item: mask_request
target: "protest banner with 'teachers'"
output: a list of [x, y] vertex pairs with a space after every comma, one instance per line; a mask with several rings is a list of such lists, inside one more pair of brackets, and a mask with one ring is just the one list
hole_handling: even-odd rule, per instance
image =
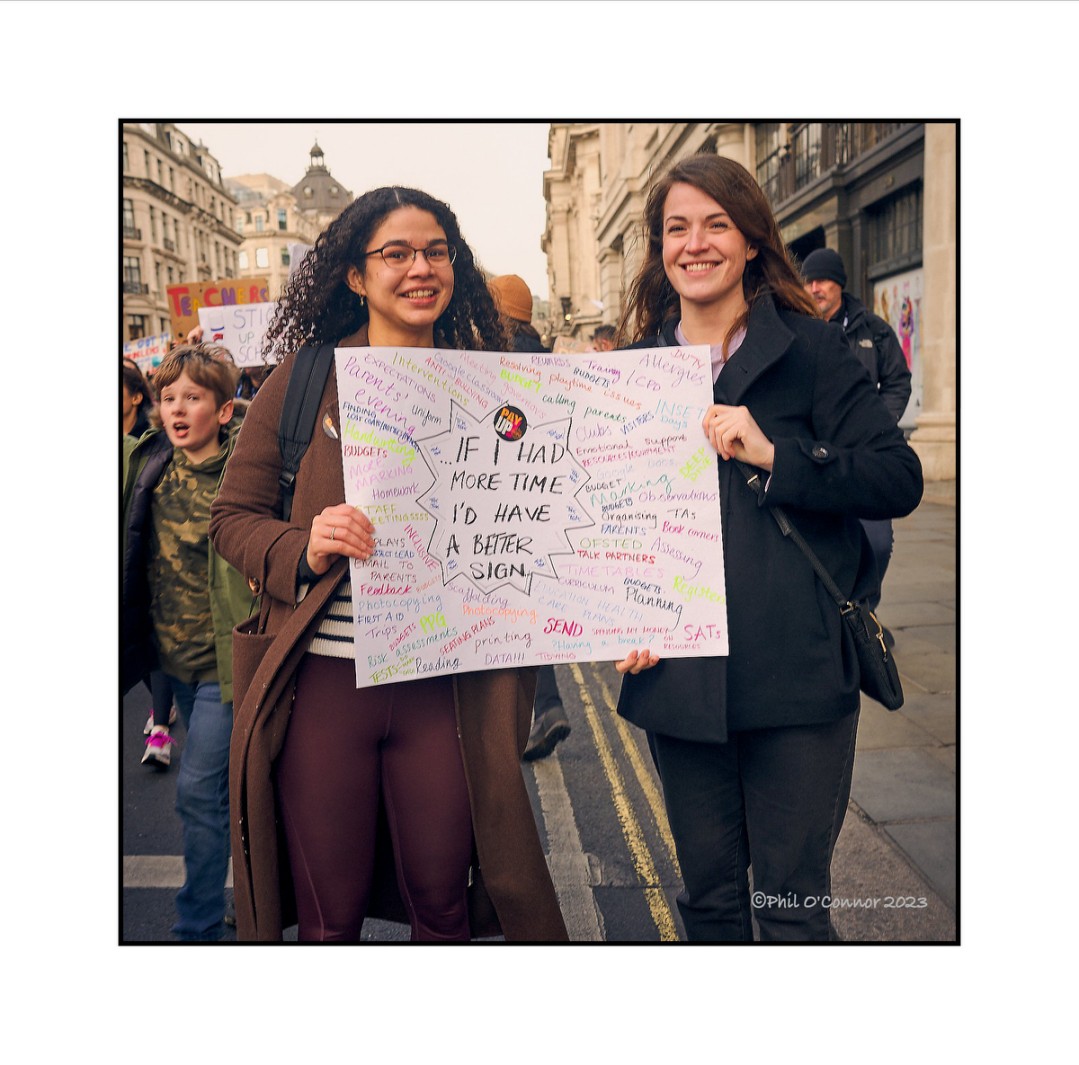
[[376, 555], [351, 567], [358, 687], [492, 667], [623, 658], [630, 649], [647, 647], [667, 658], [728, 654], [725, 590], [716, 459], [700, 425], [713, 394], [709, 348], [698, 346], [564, 355], [381, 348], [342, 348], [335, 351], [346, 501], [362, 509], [376, 526]]
[[188, 332], [199, 323], [198, 310], [202, 307], [220, 307], [267, 302], [269, 298], [269, 282], [264, 276], [239, 279], [227, 279], [167, 286], [166, 291], [173, 335], [179, 338], [185, 338]]
[[201, 307], [198, 312], [199, 322], [203, 329], [203, 342], [221, 344], [229, 350], [237, 366], [242, 367], [265, 364], [262, 349], [263, 339], [277, 306], [275, 301], [250, 304], [221, 307]]

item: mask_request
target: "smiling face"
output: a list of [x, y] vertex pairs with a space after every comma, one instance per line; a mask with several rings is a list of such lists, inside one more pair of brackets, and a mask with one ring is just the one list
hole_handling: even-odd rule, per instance
[[[366, 297], [369, 309], [369, 343], [374, 346], [398, 345], [403, 346], [430, 347], [434, 345], [434, 324], [447, 308], [453, 295], [454, 277], [452, 264], [432, 266], [421, 253], [398, 269], [388, 265], [379, 253], [366, 257], [363, 272], [354, 267], [349, 268], [347, 283], [353, 291]], [[387, 216], [368, 241], [365, 251], [371, 252], [398, 241], [414, 249], [424, 249], [448, 238], [433, 214], [419, 208], [409, 206], [396, 209]]]
[[232, 399], [218, 407], [214, 391], [194, 383], [185, 370], [176, 380], [162, 388], [159, 405], [163, 426], [173, 446], [182, 449], [191, 463], [201, 462], [216, 455], [220, 449], [219, 434], [221, 428], [229, 422], [233, 411]]
[[751, 248], [724, 208], [708, 194], [688, 183], [675, 183], [667, 195], [663, 209], [662, 256], [665, 274], [681, 300], [683, 318], [709, 311], [736, 314], [746, 307], [741, 280], [747, 261], [757, 256], [756, 248]]

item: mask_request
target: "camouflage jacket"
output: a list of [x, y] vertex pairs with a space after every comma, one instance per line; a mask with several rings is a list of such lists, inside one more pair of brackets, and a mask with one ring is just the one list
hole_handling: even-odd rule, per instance
[[[153, 495], [170, 466], [174, 451], [164, 431], [151, 429], [132, 448], [124, 447], [123, 524], [123, 583], [121, 617], [122, 643], [122, 686], [125, 693], [160, 663], [154, 636], [154, 614], [160, 625], [162, 612], [154, 610], [150, 570], [161, 561], [152, 558]], [[208, 590], [212, 633], [207, 633], [206, 650], [212, 645], [223, 702], [232, 701], [232, 629], [252, 614], [258, 603], [245, 579], [216, 553], [203, 535], [204, 543], [195, 547], [194, 556], [206, 567], [201, 576]], [[218, 485], [239, 430], [238, 423], [230, 429], [225, 458], [218, 475]], [[170, 659], [184, 663], [185, 656], [172, 640]], [[198, 655], [186, 665], [198, 668]], [[204, 549], [205, 563], [201, 562]]]

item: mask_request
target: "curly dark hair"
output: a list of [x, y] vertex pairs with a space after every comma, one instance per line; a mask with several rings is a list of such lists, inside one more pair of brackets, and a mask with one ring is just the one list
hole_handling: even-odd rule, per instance
[[663, 233], [663, 211], [668, 193], [675, 183], [691, 184], [721, 204], [757, 255], [746, 263], [742, 281], [747, 310], [732, 326], [724, 340], [724, 349], [734, 335], [745, 326], [754, 302], [767, 292], [780, 307], [820, 318], [818, 307], [807, 294], [790, 259], [768, 201], [750, 172], [732, 159], [703, 153], [674, 164], [653, 186], [647, 198], [644, 214], [646, 257], [629, 291], [619, 328], [619, 345], [657, 335], [665, 323], [680, 313], [680, 299], [666, 275], [662, 257]]
[[371, 190], [354, 201], [322, 233], [289, 280], [264, 338], [264, 355], [269, 362], [277, 362], [306, 344], [333, 343], [356, 332], [369, 318], [368, 308], [347, 285], [347, 274], [352, 265], [363, 275], [367, 267], [364, 252], [373, 234], [389, 214], [401, 207], [416, 207], [433, 215], [457, 251], [454, 267], [454, 291], [449, 304], [434, 326], [436, 345], [447, 348], [490, 350], [507, 349], [498, 314], [471, 249], [464, 239], [451, 207], [420, 190], [392, 185]]

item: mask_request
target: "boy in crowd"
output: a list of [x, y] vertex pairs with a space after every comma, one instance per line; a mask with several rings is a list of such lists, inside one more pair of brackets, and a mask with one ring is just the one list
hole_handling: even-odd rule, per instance
[[[215, 358], [210, 346], [187, 345], [172, 350], [155, 372], [162, 429], [146, 433], [125, 456], [122, 633], [123, 647], [122, 682], [125, 693], [158, 663], [172, 683], [175, 702], [187, 732], [178, 776], [176, 805], [183, 827], [185, 881], [176, 899], [178, 920], [172, 931], [180, 940], [217, 940], [223, 936], [229, 843], [228, 761], [232, 726], [232, 628], [252, 614], [256, 601], [245, 579], [214, 553], [208, 538], [209, 513], [240, 427], [232, 412], [238, 374], [235, 366]], [[172, 742], [167, 725], [154, 725], [146, 742], [147, 757], [167, 766]]]

